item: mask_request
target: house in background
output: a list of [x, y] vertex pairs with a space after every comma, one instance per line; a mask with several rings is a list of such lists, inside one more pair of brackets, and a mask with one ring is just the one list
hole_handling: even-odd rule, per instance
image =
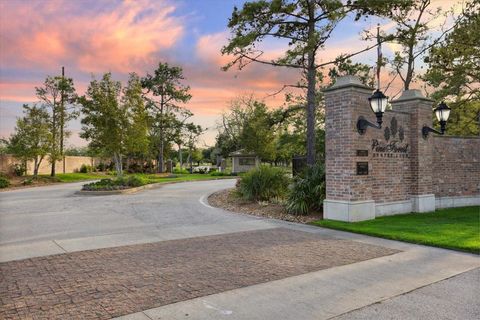
[[232, 159], [232, 173], [239, 173], [246, 172], [260, 165], [260, 159], [257, 155], [252, 153], [248, 153], [243, 150], [239, 150], [228, 154]]

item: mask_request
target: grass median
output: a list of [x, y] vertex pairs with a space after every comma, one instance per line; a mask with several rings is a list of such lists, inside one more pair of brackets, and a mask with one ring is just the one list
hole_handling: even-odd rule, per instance
[[351, 223], [331, 220], [321, 220], [311, 223], [317, 226], [363, 234], [395, 240], [463, 251], [480, 254], [480, 206], [472, 206], [466, 207], [442, 209], [428, 213], [416, 213], [384, 217], [380, 217], [372, 220]]

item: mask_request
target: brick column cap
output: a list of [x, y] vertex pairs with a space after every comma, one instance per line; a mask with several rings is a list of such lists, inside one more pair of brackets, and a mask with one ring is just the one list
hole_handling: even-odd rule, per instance
[[337, 78], [335, 83], [331, 86], [330, 87], [323, 90], [325, 92], [333, 91], [339, 89], [347, 88], [349, 87], [353, 87], [370, 91], [373, 91], [374, 89], [363, 84], [358, 76], [348, 75], [346, 76], [342, 76]]
[[391, 101], [392, 104], [409, 101], [416, 100], [418, 100], [432, 103], [434, 100], [425, 97], [419, 89], [413, 89], [404, 91], [403, 92], [402, 94], [398, 99]]

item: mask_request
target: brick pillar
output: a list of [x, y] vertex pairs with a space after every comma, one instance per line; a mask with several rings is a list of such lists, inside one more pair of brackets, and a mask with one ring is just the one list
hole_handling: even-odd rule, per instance
[[410, 134], [409, 132], [411, 150], [410, 154], [411, 164], [411, 196], [413, 204], [413, 212], [427, 212], [435, 210], [435, 196], [433, 192], [433, 174], [432, 170], [433, 166], [433, 147], [432, 134], [426, 139], [424, 139], [421, 132], [424, 125], [432, 127], [432, 110], [433, 100], [428, 99], [423, 96], [420, 90], [408, 90], [403, 92], [402, 96], [398, 99], [391, 102], [394, 110], [410, 113]]
[[358, 160], [356, 156], [356, 145], [359, 140], [365, 140], [364, 144], [369, 145], [368, 138], [359, 135], [356, 128], [357, 118], [361, 115], [370, 120], [374, 121], [375, 117], [369, 106], [368, 97], [372, 95], [373, 89], [363, 85], [357, 77], [351, 76], [339, 77], [333, 86], [325, 90], [325, 123], [326, 137], [325, 141], [326, 175], [326, 198], [324, 202], [324, 218], [329, 219], [347, 221], [357, 221], [375, 218], [375, 201], [371, 198], [372, 182], [370, 175], [362, 176], [356, 174], [356, 165]]

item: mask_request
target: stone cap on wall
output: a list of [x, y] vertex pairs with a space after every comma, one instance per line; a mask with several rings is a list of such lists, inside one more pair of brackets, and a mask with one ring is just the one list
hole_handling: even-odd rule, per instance
[[348, 76], [342, 76], [337, 78], [335, 83], [331, 86], [329, 88], [322, 90], [325, 92], [332, 91], [338, 89], [349, 87], [354, 87], [358, 88], [365, 89], [372, 91], [374, 89], [367, 86], [362, 83], [359, 77], [351, 75], [346, 75]]
[[411, 100], [421, 100], [429, 102], [434, 102], [434, 100], [425, 97], [419, 89], [412, 89], [404, 91], [403, 91], [401, 96], [397, 99], [391, 102], [391, 103], [408, 101]]

